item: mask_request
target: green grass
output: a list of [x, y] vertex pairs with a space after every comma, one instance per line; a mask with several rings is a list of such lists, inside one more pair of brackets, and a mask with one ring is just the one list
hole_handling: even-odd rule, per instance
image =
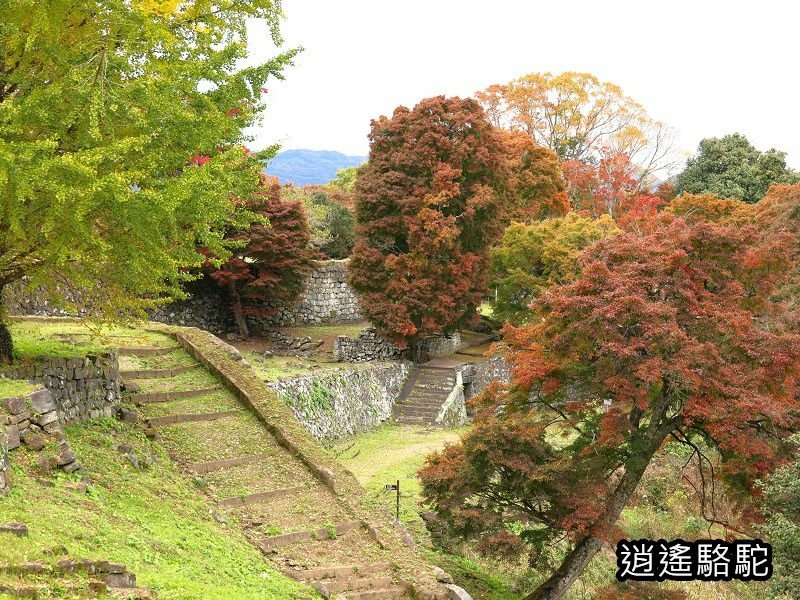
[[0, 398], [8, 398], [22, 396], [42, 387], [36, 384], [32, 384], [24, 380], [0, 378]]
[[396, 507], [396, 492], [384, 492], [384, 485], [400, 481], [401, 493], [400, 519], [421, 547], [426, 558], [451, 574], [458, 585], [462, 586], [477, 600], [516, 600], [522, 596], [509, 589], [508, 578], [489, 571], [486, 566], [468, 558], [444, 553], [432, 546], [428, 532], [419, 514], [421, 499], [421, 485], [415, 473], [424, 465], [426, 456], [450, 443], [455, 443], [466, 429], [447, 430], [387, 424], [371, 432], [337, 442], [329, 451], [350, 470], [368, 491], [368, 498], [370, 502], [394, 514]]
[[282, 330], [296, 337], [311, 337], [313, 341], [319, 339], [325, 336], [332, 336], [345, 335], [351, 337], [358, 337], [362, 329], [371, 325], [367, 322], [361, 322], [352, 324], [338, 324], [311, 326], [291, 327], [283, 327]]
[[[22, 449], [11, 454], [14, 473], [12, 492], [2, 502], [2, 521], [21, 521], [28, 524], [29, 538], [5, 538], [0, 548], [0, 562], [16, 563], [29, 560], [55, 561], [45, 555], [43, 550], [64, 544], [70, 557], [104, 559], [125, 564], [137, 577], [138, 585], [154, 589], [160, 599], [286, 599], [317, 598], [313, 591], [279, 574], [238, 530], [226, 528], [214, 521], [212, 505], [201, 496], [189, 478], [179, 472], [160, 445], [145, 438], [139, 429], [108, 420], [89, 425], [69, 427], [67, 433], [71, 445], [84, 464], [94, 484], [87, 495], [69, 489], [64, 485], [80, 478], [76, 475], [69, 476], [59, 473], [55, 478], [55, 487], [44, 486], [35, 481], [31, 466], [37, 456]], [[140, 458], [152, 453], [158, 457], [149, 469], [135, 470], [112, 446], [120, 442], [131, 444]]]
[[301, 359], [291, 356], [275, 356], [265, 359], [258, 353], [250, 352], [245, 352], [244, 356], [251, 365], [259, 378], [265, 381], [274, 381], [278, 379], [300, 375], [310, 374], [322, 370], [329, 370], [343, 366], [343, 363], [333, 362], [312, 362], [307, 359]]
[[175, 344], [169, 337], [160, 334], [122, 326], [103, 326], [66, 322], [43, 322], [23, 320], [12, 321], [10, 326], [14, 347], [14, 356], [16, 361], [24, 362], [41, 358], [68, 358], [106, 351], [113, 347], [150, 345], [163, 346]]

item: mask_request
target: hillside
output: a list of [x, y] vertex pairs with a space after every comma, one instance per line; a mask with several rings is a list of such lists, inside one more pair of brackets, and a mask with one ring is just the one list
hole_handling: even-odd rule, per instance
[[337, 171], [343, 168], [360, 165], [367, 160], [365, 156], [350, 156], [334, 151], [323, 151], [303, 149], [294, 149], [280, 152], [266, 165], [265, 172], [278, 178], [281, 184], [290, 183], [299, 186], [325, 184], [335, 177]]

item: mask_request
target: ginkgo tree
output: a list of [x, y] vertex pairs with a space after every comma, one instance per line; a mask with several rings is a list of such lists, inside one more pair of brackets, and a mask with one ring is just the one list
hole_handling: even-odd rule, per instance
[[[119, 315], [151, 306], [167, 294], [180, 295], [180, 283], [189, 277], [187, 268], [204, 262], [199, 247], [223, 259], [227, 254], [223, 234], [230, 221], [243, 225], [248, 212], [238, 210], [231, 197], [245, 198], [258, 185], [259, 155], [250, 155], [244, 148], [243, 128], [256, 122], [264, 106], [264, 82], [270, 77], [279, 77], [297, 51], [290, 50], [256, 66], [241, 66], [247, 50], [246, 19], [263, 19], [268, 25], [275, 45], [280, 45], [280, 6], [271, 0], [110, 0], [99, 3], [91, 0], [9, 0], [0, 6], [0, 288], [21, 279], [47, 287], [56, 301], [73, 289], [90, 314]], [[11, 360], [12, 350], [7, 327], [0, 323], [0, 363]]]
[[[526, 600], [560, 599], [603, 546], [620, 538], [616, 523], [651, 461], [667, 440], [686, 445], [707, 483], [724, 478], [731, 486], [749, 486], [791, 454], [788, 435], [800, 426], [800, 337], [786, 324], [784, 307], [770, 298], [797, 254], [797, 239], [783, 232], [765, 236], [752, 226], [739, 227], [705, 222], [691, 224], [670, 215], [661, 215], [641, 234], [626, 232], [600, 240], [581, 256], [581, 273], [574, 281], [546, 290], [532, 305], [534, 315], [525, 326], [505, 328], [513, 379], [509, 386], [492, 388], [477, 405], [474, 426], [456, 444], [433, 456], [421, 472], [424, 497], [459, 534], [479, 537], [483, 547], [521, 554], [567, 539], [563, 562]], [[713, 502], [701, 505], [703, 517], [714, 521]], [[708, 448], [716, 449], [722, 466], [715, 470]], [[701, 490], [702, 499], [714, 491], [710, 485]]]

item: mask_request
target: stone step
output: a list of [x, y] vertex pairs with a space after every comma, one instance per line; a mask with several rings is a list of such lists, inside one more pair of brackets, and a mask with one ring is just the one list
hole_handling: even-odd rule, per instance
[[349, 592], [342, 596], [341, 595], [342, 600], [386, 600], [406, 597], [406, 586], [392, 586], [383, 589], [371, 590], [356, 592]]
[[137, 370], [120, 371], [120, 376], [123, 380], [132, 379], [146, 379], [169, 378], [177, 376], [202, 366], [199, 364], [176, 367], [165, 369]]
[[168, 354], [182, 348], [179, 346], [171, 346], [169, 347], [122, 347], [118, 349], [118, 355], [121, 356], [150, 357]]
[[417, 377], [417, 382], [421, 382], [428, 383], [426, 382], [438, 383], [445, 382], [449, 383], [455, 381], [455, 377], [451, 374], [443, 375], [422, 373]]
[[228, 411], [205, 413], [186, 413], [149, 418], [145, 420], [152, 426], [155, 427], [180, 423], [204, 421], [211, 421], [236, 415], [241, 414], [242, 410], [232, 410]]
[[149, 403], [155, 403], [168, 402], [173, 400], [199, 397], [222, 390], [222, 386], [213, 386], [213, 387], [190, 390], [163, 392], [153, 392], [129, 394], [128, 398], [137, 405], [141, 405]]
[[402, 424], [406, 424], [413, 425], [417, 424], [426, 425], [431, 425], [435, 424], [435, 418], [431, 417], [416, 416], [408, 415], [395, 415], [395, 422]]
[[414, 390], [409, 394], [409, 398], [412, 397], [416, 397], [434, 400], [439, 400], [444, 401], [449, 395], [452, 389], [436, 392], [425, 390]]
[[272, 536], [267, 536], [263, 538], [257, 543], [263, 551], [267, 552], [271, 549], [296, 543], [317, 540], [331, 539], [362, 527], [361, 521], [351, 521], [338, 524], [332, 527], [336, 535], [332, 537], [328, 528], [322, 528], [314, 530], [302, 531]]
[[358, 577], [344, 578], [327, 581], [319, 581], [312, 584], [325, 598], [329, 598], [333, 593], [351, 592], [367, 590], [384, 589], [392, 586], [393, 580], [392, 576], [381, 576], [383, 577], [366, 578]]
[[336, 565], [324, 567], [320, 567], [298, 571], [286, 571], [292, 578], [304, 581], [311, 581], [325, 579], [330, 579], [345, 578], [357, 575], [366, 575], [388, 571], [391, 567], [391, 563], [386, 562], [384, 563], [361, 564], [347, 565]]
[[416, 415], [423, 416], [431, 416], [435, 417], [438, 413], [441, 407], [423, 407], [405, 404], [400, 405], [396, 405], [393, 408], [393, 413], [397, 415], [402, 414], [416, 416]]
[[295, 486], [295, 487], [255, 493], [242, 496], [237, 496], [219, 499], [218, 506], [224, 508], [252, 504], [273, 499], [287, 496], [304, 491], [308, 488], [301, 486]]
[[186, 469], [198, 474], [206, 474], [218, 470], [251, 463], [256, 462], [269, 456], [269, 454], [264, 453], [214, 461], [193, 463], [187, 465]]

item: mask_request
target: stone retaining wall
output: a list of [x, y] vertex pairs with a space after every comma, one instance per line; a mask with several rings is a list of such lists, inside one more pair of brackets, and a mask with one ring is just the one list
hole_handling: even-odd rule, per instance
[[511, 371], [507, 360], [502, 357], [493, 357], [479, 363], [471, 364], [466, 365], [462, 372], [463, 378], [466, 385], [466, 400], [479, 395], [483, 393], [492, 382], [507, 383], [511, 381]]
[[[248, 322], [253, 332], [263, 332], [279, 326], [304, 325], [316, 325], [326, 323], [353, 323], [363, 319], [357, 297], [346, 281], [348, 260], [320, 261], [305, 283], [305, 288], [301, 298], [294, 306], [286, 307], [268, 302], [255, 308], [267, 308], [271, 316], [248, 316]], [[148, 317], [154, 321], [172, 325], [197, 327], [216, 334], [237, 331], [226, 291], [209, 278], [186, 283], [185, 288], [190, 298], [164, 305], [150, 312]], [[11, 315], [70, 316], [65, 310], [55, 307], [42, 289], [31, 291], [25, 289], [23, 281], [3, 288], [3, 300]]]
[[402, 353], [394, 344], [378, 335], [374, 328], [364, 328], [357, 339], [346, 336], [339, 336], [334, 340], [333, 349], [334, 355], [339, 361], [350, 362], [384, 361], [400, 358]]
[[[392, 343], [379, 335], [374, 328], [364, 328], [356, 339], [346, 336], [339, 336], [334, 340], [333, 351], [337, 360], [347, 362], [362, 362], [392, 360], [400, 358], [404, 353]], [[430, 357], [445, 356], [453, 353], [465, 346], [458, 331], [450, 334], [428, 338], [423, 344], [424, 351]]]
[[393, 405], [397, 399], [410, 370], [410, 363], [402, 360], [389, 363], [371, 364], [349, 369], [340, 369], [278, 380], [267, 384], [268, 388], [276, 392], [291, 409], [297, 418], [316, 439], [326, 441], [337, 439], [373, 429], [391, 417]]
[[120, 377], [116, 351], [96, 356], [72, 358], [47, 359], [27, 365], [22, 365], [3, 370], [2, 374], [9, 378], [26, 379], [43, 385], [51, 392], [57, 410], [59, 422], [63, 425], [82, 422], [95, 418], [112, 416], [120, 400]]

